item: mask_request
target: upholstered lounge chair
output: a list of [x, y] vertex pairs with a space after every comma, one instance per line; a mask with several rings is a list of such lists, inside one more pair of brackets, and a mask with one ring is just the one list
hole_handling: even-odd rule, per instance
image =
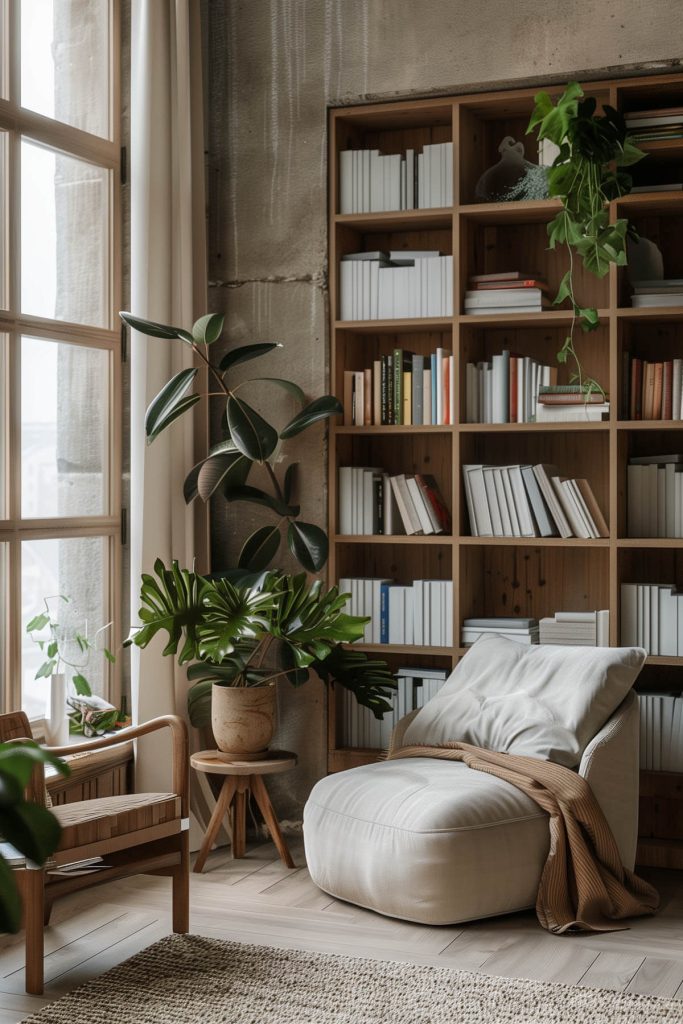
[[[425, 758], [382, 761], [329, 776], [316, 784], [304, 810], [304, 833], [307, 864], [314, 883], [333, 896], [389, 916], [427, 924], [451, 924], [534, 907], [540, 878], [549, 848], [548, 816], [525, 794], [507, 782], [456, 762]], [[601, 686], [586, 684], [581, 722], [572, 707], [567, 713], [569, 750], [548, 759], [574, 767], [588, 780], [614, 834], [625, 867], [634, 867], [637, 835], [639, 718], [637, 697], [631, 690], [645, 652], [599, 648]], [[399, 748], [408, 732], [408, 742], [427, 743], [426, 736], [410, 728], [423, 714], [428, 730], [483, 746], [536, 756], [529, 748], [541, 736], [539, 756], [544, 756], [543, 726], [531, 725], [525, 738], [518, 728], [508, 745], [486, 743], [471, 721], [463, 736], [448, 734], [447, 708], [485, 680], [488, 663], [496, 673], [496, 653], [503, 643], [502, 661], [523, 659], [528, 655], [496, 637], [498, 646], [479, 651], [479, 680], [473, 648], [448, 682], [452, 693], [435, 699], [441, 704], [423, 712], [411, 712], [395, 729], [392, 747]], [[581, 672], [577, 671], [575, 648], [558, 648], [545, 659], [567, 654], [566, 670], [555, 689], [559, 702], [549, 701], [553, 717], [562, 706], [562, 687], [571, 682], [576, 691], [581, 690]], [[508, 696], [519, 705], [521, 696], [513, 672]], [[490, 683], [488, 705], [501, 701], [501, 718], [505, 718], [505, 695], [492, 697]], [[590, 665], [590, 656], [584, 648], [577, 661]], [[539, 693], [552, 687], [540, 680]], [[495, 735], [498, 724], [484, 728]], [[469, 677], [464, 663], [472, 659]], [[552, 663], [545, 666], [552, 677]]]

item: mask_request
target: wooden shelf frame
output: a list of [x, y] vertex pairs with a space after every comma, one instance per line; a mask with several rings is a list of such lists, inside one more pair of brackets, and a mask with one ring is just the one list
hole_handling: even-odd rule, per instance
[[[630, 308], [622, 271], [612, 268], [605, 280], [581, 277], [581, 298], [599, 309], [602, 377], [612, 400], [609, 420], [597, 423], [471, 424], [461, 423], [462, 388], [456, 391], [456, 424], [443, 426], [329, 427], [329, 582], [353, 574], [373, 574], [375, 568], [404, 579], [425, 577], [425, 567], [435, 567], [454, 582], [453, 632], [458, 645], [462, 618], [472, 614], [549, 614], [558, 594], [579, 608], [610, 608], [610, 644], [618, 644], [620, 583], [646, 581], [649, 562], [660, 567], [668, 558], [683, 574], [683, 539], [625, 538], [625, 462], [629, 451], [657, 451], [660, 443], [675, 451], [683, 421], [627, 421], [619, 408], [621, 352], [627, 336], [654, 330], [683, 332], [683, 307]], [[559, 271], [555, 253], [548, 253], [544, 227], [560, 206], [553, 200], [507, 203], [475, 203], [474, 182], [497, 158], [497, 144], [506, 133], [523, 139], [529, 160], [534, 160], [533, 142], [523, 132], [533, 105], [534, 88], [511, 91], [341, 108], [330, 111], [329, 220], [331, 390], [342, 397], [343, 369], [366, 369], [376, 354], [401, 346], [427, 352], [441, 345], [454, 355], [455, 379], [460, 382], [473, 345], [488, 353], [518, 344], [521, 354], [532, 330], [535, 350], [547, 344], [548, 361], [553, 360], [558, 338], [571, 321], [571, 311], [560, 308], [533, 314], [465, 315], [462, 308], [469, 274], [504, 269], [533, 269], [505, 254], [514, 253], [522, 263], [536, 254], [552, 288]], [[604, 540], [470, 537], [460, 469], [479, 450], [492, 462], [500, 449], [502, 463], [512, 451], [520, 462], [544, 444], [569, 475], [606, 476], [601, 486], [611, 535]], [[454, 254], [453, 316], [437, 318], [347, 322], [337, 320], [339, 256], [355, 249], [408, 248], [438, 249]], [[405, 471], [434, 472], [451, 507], [454, 536], [407, 537], [343, 536], [337, 533], [337, 471], [340, 464], [382, 465], [369, 457], [386, 452], [389, 443], [405, 455]], [[346, 148], [380, 148], [385, 154], [448, 139], [454, 142], [453, 204], [452, 208], [342, 215], [337, 212], [339, 150]], [[584, 92], [624, 110], [646, 109], [683, 93], [683, 74], [584, 83]], [[611, 204], [611, 214], [664, 224], [667, 217], [683, 218], [683, 191], [636, 193]], [[385, 657], [397, 669], [407, 658], [449, 669], [467, 649], [373, 645], [358, 648]], [[330, 691], [328, 770], [336, 771], [377, 760], [378, 751], [344, 747], [337, 732], [337, 693]], [[683, 865], [683, 840], [645, 836], [640, 847], [643, 862]], [[647, 657], [648, 685], [683, 666], [683, 658]], [[683, 140], [646, 146], [653, 160], [683, 153]], [[658, 781], [652, 773], [644, 773], [646, 801]], [[632, 567], [640, 568], [638, 580], [625, 577]]]

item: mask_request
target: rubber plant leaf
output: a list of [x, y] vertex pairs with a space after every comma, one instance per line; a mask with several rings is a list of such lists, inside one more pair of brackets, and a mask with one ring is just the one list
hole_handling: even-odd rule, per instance
[[148, 444], [152, 442], [169, 424], [199, 400], [200, 395], [192, 395], [185, 397], [197, 374], [197, 368], [189, 368], [179, 372], [165, 385], [148, 407], [145, 419], [145, 430]]
[[279, 526], [264, 526], [253, 533], [246, 540], [241, 550], [238, 561], [238, 567], [254, 571], [258, 571], [266, 568], [275, 556], [280, 545], [281, 537]]
[[336, 415], [343, 413], [343, 408], [339, 400], [331, 395], [325, 395], [309, 404], [286, 425], [280, 433], [281, 439], [291, 438], [318, 421]]
[[132, 329], [147, 336], [171, 340], [182, 340], [189, 343], [192, 343], [192, 337], [188, 333], [181, 328], [161, 324], [157, 322], [137, 317], [129, 312], [122, 311], [119, 315], [124, 322]]
[[290, 521], [288, 528], [288, 542], [290, 550], [304, 568], [311, 572], [319, 572], [327, 561], [328, 553], [328, 539], [324, 531], [319, 527], [313, 524], [297, 521]]
[[195, 342], [199, 344], [210, 345], [220, 338], [223, 331], [224, 321], [224, 316], [221, 314], [206, 314], [198, 319], [193, 326], [192, 331], [192, 336]]
[[258, 343], [237, 348], [229, 351], [224, 355], [219, 364], [219, 369], [223, 374], [234, 366], [262, 356], [275, 349], [283, 347], [281, 343], [270, 343]]
[[261, 417], [254, 409], [241, 399], [232, 395], [228, 398], [226, 408], [228, 424], [231, 436], [237, 448], [251, 460], [262, 463], [272, 455], [278, 443], [278, 435], [274, 428]]

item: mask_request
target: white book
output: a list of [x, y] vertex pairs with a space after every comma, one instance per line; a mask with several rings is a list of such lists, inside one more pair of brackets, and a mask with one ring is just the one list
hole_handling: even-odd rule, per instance
[[382, 179], [383, 171], [383, 159], [380, 155], [379, 150], [370, 150], [370, 208], [371, 212], [378, 212], [383, 210], [383, 183]]
[[554, 621], [558, 623], [595, 623], [597, 619], [597, 612], [593, 611], [587, 612], [569, 612], [557, 611], [554, 617]]
[[501, 520], [502, 528], [502, 535], [508, 537], [513, 536], [512, 527], [512, 522], [507, 502], [501, 469], [500, 467], [492, 467], [493, 478]]
[[434, 423], [433, 411], [432, 406], [431, 369], [426, 366], [423, 372], [423, 423], [429, 425]]
[[476, 469], [483, 470], [483, 466], [463, 465], [463, 477], [465, 492], [466, 502], [468, 510], [470, 526], [470, 535], [475, 537], [479, 535], [470, 478], [469, 471]]
[[407, 645], [412, 645], [414, 642], [414, 617], [413, 602], [414, 594], [412, 586], [404, 588], [404, 638], [402, 642]]
[[520, 465], [514, 465], [507, 467], [512, 489], [514, 503], [520, 527], [520, 535], [526, 537], [538, 536], [538, 532], [534, 522], [528, 495], [525, 489]]
[[[493, 536], [492, 523], [487, 501], [483, 475], [483, 466], [479, 465], [463, 465], [466, 495], [474, 536]], [[474, 524], [476, 524], [476, 533], [474, 533]]]
[[551, 483], [555, 491], [556, 496], [571, 527], [573, 535], [585, 539], [589, 539], [590, 535], [587, 529], [582, 522], [570, 491], [564, 488], [562, 478], [556, 477], [551, 477]]
[[575, 480], [570, 480], [565, 481], [564, 486], [568, 486], [577, 507], [583, 523], [587, 528], [590, 538], [596, 539], [600, 536], [599, 532], [582, 494], [577, 485]]
[[404, 626], [405, 588], [401, 586], [395, 586], [390, 589], [389, 596], [389, 644], [395, 644], [400, 645], [404, 643]]
[[657, 605], [658, 628], [657, 633], [657, 651], [651, 651], [662, 656], [677, 656], [678, 650], [677, 598], [672, 586], [665, 585], [657, 587], [652, 587]]
[[422, 530], [425, 535], [434, 534], [435, 532], [432, 521], [427, 509], [424, 495], [422, 491], [414, 477], [406, 477], [406, 482], [410, 496], [412, 499]]
[[375, 533], [377, 527], [375, 509], [374, 483], [373, 481], [375, 470], [366, 467], [363, 471], [362, 498], [362, 521], [361, 534], [366, 535], [371, 535]]
[[390, 188], [389, 205], [388, 209], [393, 210], [401, 210], [401, 154], [392, 154], [387, 158], [390, 166]]
[[446, 624], [444, 642], [447, 647], [453, 647], [453, 585], [452, 581], [445, 581], [444, 588], [446, 607]]
[[442, 592], [438, 581], [428, 581], [431, 598], [431, 646], [439, 647], [443, 645], [442, 624]]
[[657, 537], [658, 511], [657, 505], [658, 493], [658, 467], [655, 463], [643, 467], [645, 471], [644, 478], [644, 509], [647, 514], [645, 525], [647, 532], [645, 536], [650, 537]]
[[415, 188], [415, 153], [414, 149], [408, 148], [406, 152], [406, 209], [414, 209], [415, 205], [415, 198], [414, 194]]
[[656, 512], [655, 528], [656, 530], [654, 536], [662, 538], [666, 536], [666, 476], [664, 467], [657, 467]]
[[429, 165], [430, 176], [429, 193], [429, 207], [438, 207], [442, 205], [441, 200], [441, 189], [442, 191], [440, 147], [437, 143], [429, 146], [425, 146], [425, 151], [430, 150]]
[[423, 645], [424, 641], [424, 580], [413, 580], [413, 597], [414, 645]]
[[353, 467], [339, 467], [339, 533], [343, 535], [349, 535], [353, 533], [352, 479], [353, 475]]
[[411, 535], [420, 534], [422, 531], [422, 527], [407, 486], [407, 482], [404, 474], [398, 474], [390, 478], [391, 484], [406, 534]]
[[643, 536], [640, 511], [640, 473], [641, 467], [634, 465], [627, 465], [627, 514], [628, 536], [634, 538]]
[[373, 597], [373, 580], [365, 577], [362, 581], [362, 589], [363, 615], [368, 617], [370, 621], [365, 625], [364, 636], [364, 643], [372, 643], [373, 626], [372, 621]]
[[445, 262], [446, 282], [445, 303], [444, 316], [452, 316], [454, 304], [453, 295], [453, 259], [452, 255], [448, 255], [443, 258]]
[[494, 479], [495, 471], [495, 467], [487, 467], [483, 467], [483, 476], [487, 502], [492, 524], [492, 530], [493, 536], [504, 536], [504, 532], [501, 511]]
[[491, 312], [496, 312], [498, 306], [513, 307], [522, 307], [539, 304], [543, 298], [543, 291], [539, 288], [509, 288], [505, 289], [488, 289], [466, 290], [464, 298], [466, 312], [481, 307], [485, 307]]
[[506, 501], [511, 521], [512, 536], [519, 537], [523, 535], [515, 501], [514, 498], [511, 480], [509, 471], [509, 467], [500, 467], [501, 474]]
[[492, 423], [506, 423], [508, 419], [509, 368], [509, 352], [507, 352], [508, 359], [504, 359], [505, 353], [498, 354], [492, 356]]
[[423, 646], [430, 646], [432, 643], [432, 621], [431, 623], [432, 607], [431, 592], [430, 581], [423, 581]]
[[675, 497], [674, 538], [683, 538], [683, 473], [677, 473], [675, 476]]
[[339, 267], [340, 275], [340, 320], [352, 320], [354, 310], [353, 295], [354, 283], [353, 285], [354, 266], [354, 262], [341, 262]]
[[597, 403], [590, 405], [579, 405], [553, 406], [536, 403], [536, 422], [601, 422], [605, 416], [609, 414], [609, 403]]
[[400, 167], [400, 210], [404, 210], [407, 209], [406, 174], [406, 167], [405, 160], [401, 158]]
[[542, 494], [558, 529], [561, 537], [566, 538], [572, 536], [572, 530], [551, 482], [551, 477], [557, 475], [556, 467], [550, 465], [538, 464], [532, 468]]
[[370, 212], [371, 208], [370, 203], [370, 150], [361, 150], [361, 190], [362, 194], [361, 207], [361, 212]]
[[424, 153], [417, 154], [417, 164], [418, 202], [417, 204], [418, 208], [425, 208], [424, 183]]
[[446, 178], [445, 185], [444, 206], [451, 206], [453, 203], [453, 142], [445, 143], [446, 167]]
[[425, 316], [430, 317], [441, 316], [441, 257], [429, 257], [419, 265], [424, 266], [424, 272], [426, 276], [427, 291], [426, 300], [426, 307]]
[[669, 463], [664, 467], [660, 469], [660, 473], [664, 476], [665, 480], [664, 490], [665, 494], [665, 498], [664, 502], [665, 506], [664, 521], [663, 525], [664, 531], [659, 536], [672, 538], [676, 536], [676, 523], [675, 519], [676, 505], [676, 468], [674, 463]]
[[609, 609], [597, 611], [597, 628], [596, 645], [601, 647], [605, 646], [609, 646]]
[[683, 698], [676, 697], [674, 703], [671, 746], [672, 745], [671, 764], [670, 771], [679, 772], [683, 771]]
[[353, 207], [353, 153], [350, 149], [340, 152], [340, 205], [339, 209], [341, 214], [350, 214], [356, 212]]

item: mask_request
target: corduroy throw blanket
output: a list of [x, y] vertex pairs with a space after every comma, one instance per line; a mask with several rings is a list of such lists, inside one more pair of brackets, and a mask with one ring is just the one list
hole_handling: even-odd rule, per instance
[[659, 905], [659, 897], [655, 889], [623, 866], [614, 837], [601, 809], [586, 780], [568, 768], [534, 758], [491, 751], [462, 742], [454, 742], [442, 747], [408, 746], [389, 751], [389, 759], [428, 757], [461, 761], [472, 769], [489, 773], [512, 784], [525, 793], [549, 814], [550, 848], [540, 881], [536, 905], [538, 920], [545, 929], [558, 934], [570, 931], [610, 931], [626, 927], [617, 923], [625, 918], [654, 913]]

